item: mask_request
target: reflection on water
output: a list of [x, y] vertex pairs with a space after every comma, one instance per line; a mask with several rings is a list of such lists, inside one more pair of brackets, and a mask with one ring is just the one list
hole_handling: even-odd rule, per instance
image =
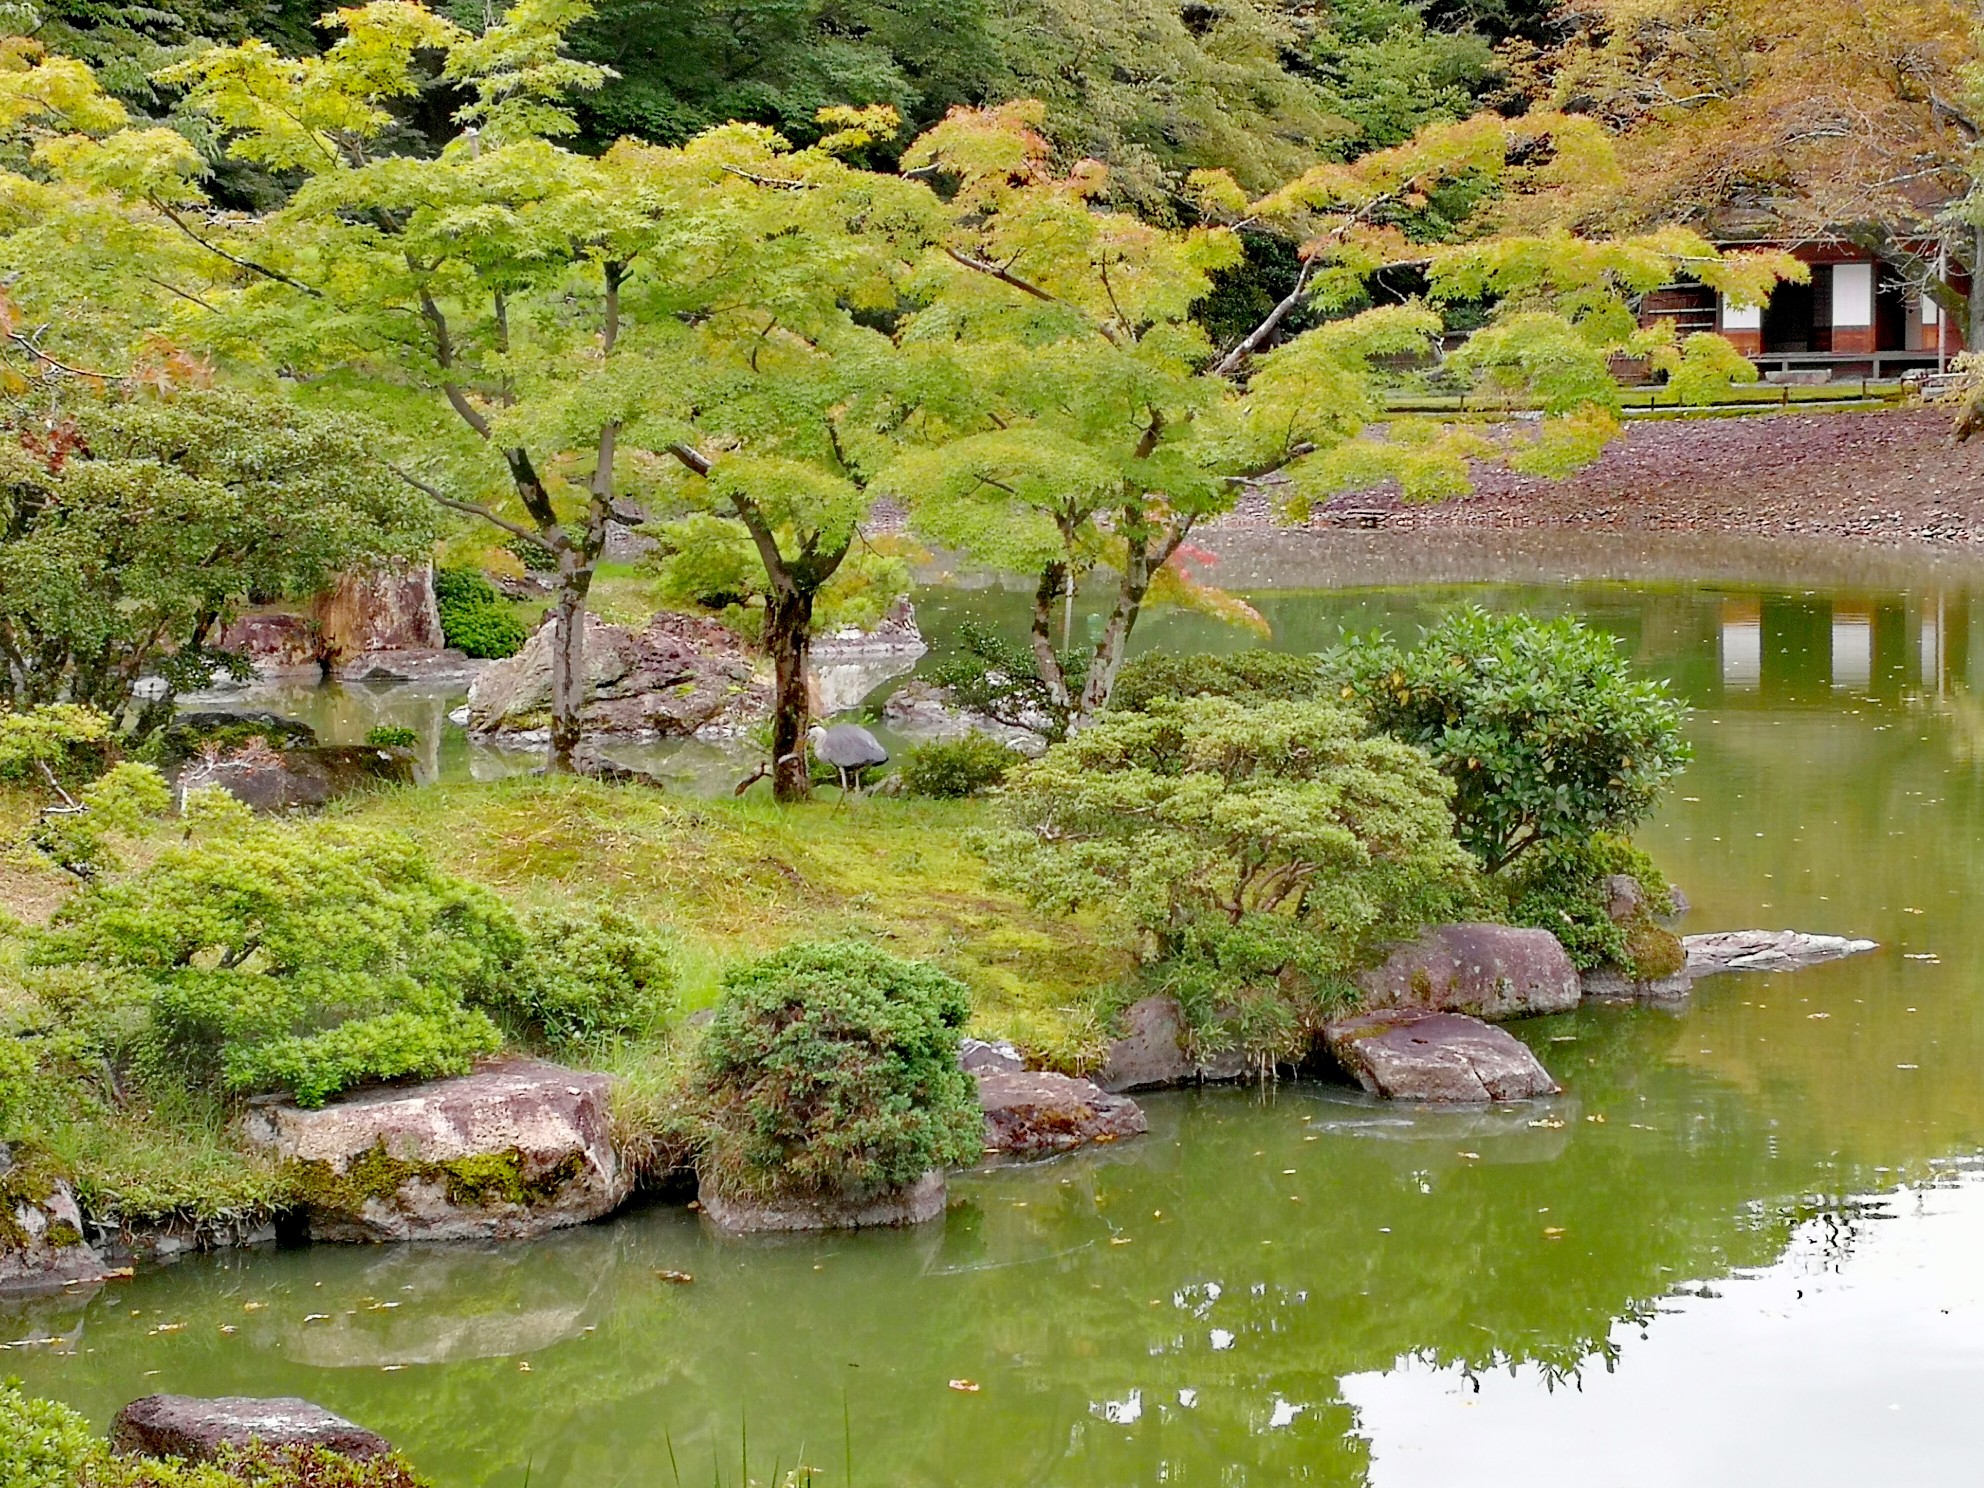
[[[908, 1233], [723, 1242], [670, 1206], [519, 1247], [275, 1252], [194, 1259], [97, 1294], [10, 1314], [0, 1364], [102, 1418], [147, 1389], [306, 1394], [389, 1434], [444, 1483], [590, 1488], [736, 1473], [746, 1433], [757, 1479], [800, 1460], [871, 1485], [1421, 1484], [1523, 1478], [1632, 1484], [1962, 1482], [1976, 1477], [1967, 1402], [1984, 1372], [1978, 1252], [1984, 1241], [1984, 1081], [1978, 971], [1984, 956], [1984, 694], [1973, 587], [1948, 569], [1887, 584], [1543, 583], [1255, 594], [1283, 646], [1325, 645], [1342, 627], [1408, 630], [1462, 600], [1587, 615], [1692, 702], [1697, 761], [1643, 840], [1694, 899], [1690, 929], [1784, 925], [1877, 938], [1882, 953], [1801, 972], [1708, 980], [1683, 1012], [1599, 1006], [1520, 1027], [1567, 1092], [1521, 1109], [1447, 1113], [1394, 1107], [1326, 1086], [1152, 1096], [1150, 1136], [1091, 1154], [961, 1176], [946, 1221]], [[919, 606], [939, 649], [964, 618], [1017, 624], [1024, 598], [987, 588]], [[1240, 644], [1190, 616], [1163, 615], [1149, 629], [1153, 645]]]

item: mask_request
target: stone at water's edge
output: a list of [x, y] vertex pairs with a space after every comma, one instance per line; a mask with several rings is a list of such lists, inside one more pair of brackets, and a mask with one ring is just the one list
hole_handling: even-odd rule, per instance
[[1396, 946], [1382, 965], [1356, 975], [1367, 1009], [1406, 1007], [1460, 1012], [1489, 1021], [1570, 1011], [1578, 1005], [1582, 994], [1579, 974], [1561, 944], [1548, 931], [1486, 923], [1457, 923], [1428, 928], [1415, 940]]
[[1681, 940], [1688, 957], [1687, 971], [1695, 977], [1724, 971], [1793, 969], [1877, 950], [1877, 941], [1791, 931], [1744, 930], [1685, 936]]
[[837, 1195], [724, 1196], [705, 1183], [699, 1189], [700, 1210], [719, 1230], [733, 1235], [902, 1226], [926, 1222], [942, 1216], [946, 1202], [945, 1176], [941, 1170], [933, 1170], [905, 1188], [855, 1192]]
[[314, 1239], [353, 1242], [523, 1238], [601, 1218], [619, 1206], [632, 1187], [611, 1143], [608, 1078], [530, 1060], [497, 1060], [466, 1076], [357, 1094], [310, 1111], [286, 1103], [255, 1106], [243, 1121], [244, 1135], [286, 1162], [300, 1165], [310, 1233]]
[[1065, 1151], [1090, 1143], [1113, 1141], [1145, 1133], [1149, 1127], [1143, 1111], [1128, 1096], [1107, 1093], [1090, 1081], [1047, 1072], [989, 1073], [978, 1077], [978, 1096], [986, 1118], [986, 1152], [1030, 1157]]
[[1254, 1073], [1254, 1061], [1239, 1051], [1217, 1051], [1195, 1056], [1190, 1047], [1189, 1028], [1181, 1004], [1169, 996], [1153, 995], [1131, 1004], [1119, 1017], [1124, 1033], [1110, 1044], [1094, 1081], [1106, 1092], [1117, 1093], [1195, 1083], [1240, 1080]]
[[355, 790], [382, 785], [412, 784], [416, 778], [413, 753], [403, 748], [315, 745], [281, 750], [250, 746], [221, 759], [188, 761], [175, 780], [175, 793], [182, 802], [187, 791], [216, 785], [259, 812], [320, 807]]
[[326, 660], [332, 664], [348, 661], [368, 652], [440, 652], [446, 645], [435, 595], [431, 565], [424, 563], [414, 567], [344, 574], [331, 589], [313, 598], [311, 609]]
[[959, 1064], [965, 1071], [976, 1075], [1021, 1073], [1025, 1070], [1025, 1062], [1016, 1046], [1009, 1041], [988, 1041], [970, 1037], [959, 1040]]
[[36, 1177], [17, 1164], [11, 1148], [0, 1142], [0, 1297], [101, 1281], [108, 1275], [103, 1257], [86, 1241], [83, 1219], [69, 1184], [61, 1179]]
[[[683, 737], [702, 732], [733, 732], [769, 712], [769, 688], [757, 676], [737, 634], [713, 620], [667, 613], [655, 615], [642, 631], [601, 622], [588, 615], [584, 639], [586, 690], [582, 719], [588, 734], [636, 737]], [[549, 728], [554, 622], [541, 626], [515, 656], [491, 664], [476, 679], [469, 694], [469, 729], [481, 735], [531, 735]]]
[[1693, 976], [1687, 969], [1665, 977], [1636, 981], [1618, 968], [1607, 966], [1581, 973], [1582, 995], [1586, 1000], [1612, 1002], [1634, 1002], [1671, 1005], [1683, 1002], [1691, 995]]
[[1391, 1099], [1449, 1103], [1477, 1103], [1525, 1099], [1557, 1093], [1561, 1089], [1528, 1048], [1505, 1031], [1463, 1014], [1421, 1009], [1398, 1009], [1360, 1014], [1327, 1024], [1323, 1040], [1341, 1064], [1368, 1092]]
[[119, 1411], [112, 1425], [111, 1444], [118, 1453], [201, 1461], [213, 1458], [223, 1446], [247, 1446], [252, 1439], [274, 1448], [295, 1446], [316, 1447], [350, 1458], [369, 1459], [392, 1451], [386, 1439], [302, 1398], [196, 1397], [162, 1394], [136, 1399]]
[[1029, 758], [1039, 758], [1049, 746], [1043, 731], [1050, 720], [1040, 719], [1041, 730], [1004, 723], [978, 712], [957, 707], [949, 691], [927, 681], [913, 678], [890, 694], [882, 709], [883, 721], [899, 733], [920, 740], [948, 742], [959, 740], [975, 733], [994, 740]]

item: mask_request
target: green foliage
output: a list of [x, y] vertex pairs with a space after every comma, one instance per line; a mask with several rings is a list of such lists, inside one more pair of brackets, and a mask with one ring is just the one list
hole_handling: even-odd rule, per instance
[[[177, 687], [203, 686], [216, 667], [239, 670], [239, 662], [217, 650], [220, 623], [250, 596], [307, 595], [324, 587], [345, 567], [412, 554], [428, 541], [425, 513], [374, 456], [375, 435], [354, 419], [303, 412], [277, 400], [232, 392], [188, 390], [167, 399], [135, 397], [83, 402], [49, 434], [18, 428], [0, 442], [0, 656], [0, 700], [21, 708], [64, 699], [117, 716], [148, 672]], [[148, 704], [148, 723], [170, 717], [169, 699]]]
[[1366, 149], [1397, 146], [1429, 124], [1455, 121], [1470, 113], [1496, 71], [1490, 44], [1472, 30], [1440, 31], [1428, 25], [1424, 5], [1410, 0], [1332, 0], [1309, 43], [1309, 60], [1320, 76], [1322, 95], [1328, 107], [1357, 127], [1356, 146]]
[[657, 545], [644, 561], [658, 575], [657, 595], [666, 603], [690, 605], [713, 610], [745, 605], [762, 596], [764, 579], [762, 563], [744, 526], [711, 513], [694, 513], [674, 521], [654, 525], [647, 529]]
[[1225, 654], [1179, 654], [1152, 652], [1132, 660], [1123, 667], [1111, 696], [1111, 709], [1143, 712], [1152, 701], [1202, 696], [1226, 697], [1250, 703], [1274, 701], [1300, 702], [1313, 700], [1328, 690], [1326, 679], [1315, 657], [1257, 649]]
[[516, 654], [530, 634], [486, 577], [474, 569], [441, 569], [436, 572], [434, 582], [437, 607], [446, 644], [476, 658], [499, 659]]
[[0, 710], [0, 781], [22, 783], [39, 792], [51, 776], [63, 786], [73, 786], [98, 777], [109, 765], [117, 750], [115, 722], [98, 710], [73, 703], [53, 703], [18, 712]]
[[75, 793], [72, 803], [46, 806], [29, 833], [30, 842], [62, 868], [86, 879], [120, 865], [110, 840], [114, 834], [135, 835], [147, 820], [164, 816], [172, 806], [171, 792], [160, 773], [151, 766], [127, 761], [114, 765], [103, 775]]
[[[1012, 726], [1026, 728], [1057, 740], [1065, 735], [1071, 712], [1070, 704], [1041, 677], [1037, 657], [1029, 647], [1008, 641], [990, 627], [969, 621], [958, 626], [953, 653], [923, 668], [925, 678], [948, 692], [954, 705]], [[1079, 690], [1088, 659], [1083, 650], [1062, 653], [1057, 661], [1071, 689]]]
[[363, 742], [369, 746], [384, 748], [415, 748], [419, 743], [419, 733], [410, 727], [398, 725], [378, 725], [368, 729]]
[[25, 1396], [17, 1380], [0, 1380], [0, 1481], [7, 1488], [76, 1488], [88, 1469], [108, 1462], [108, 1446], [91, 1428], [86, 1418], [58, 1402]]
[[1363, 959], [1377, 943], [1439, 916], [1470, 885], [1470, 863], [1454, 842], [1446, 801], [1452, 792], [1422, 752], [1390, 738], [1369, 735], [1356, 713], [1328, 702], [1269, 702], [1249, 705], [1222, 697], [1149, 702], [1144, 713], [1112, 712], [1007, 777], [1002, 828], [983, 839], [995, 879], [1039, 907], [1066, 912], [1093, 905], [1128, 918], [1144, 935], [1155, 959], [1209, 967], [1227, 988], [1290, 979], [1314, 995]]
[[1637, 879], [1646, 895], [1647, 909], [1654, 915], [1672, 911], [1672, 890], [1654, 862], [1626, 838], [1602, 832], [1582, 840], [1558, 840], [1543, 845], [1497, 878], [1507, 903], [1505, 914], [1510, 923], [1550, 930], [1562, 942], [1575, 965], [1584, 970], [1611, 965], [1648, 980], [1671, 973], [1679, 964], [1668, 964], [1679, 947], [1677, 939], [1642, 915], [1621, 925], [1610, 917], [1608, 879], [1621, 874]]
[[912, 748], [904, 756], [897, 771], [903, 793], [910, 796], [959, 799], [976, 796], [1001, 783], [1009, 771], [1025, 758], [1016, 751], [982, 734], [972, 732], [957, 740], [929, 742]]
[[1680, 402], [1689, 406], [1706, 406], [1727, 400], [1734, 386], [1756, 383], [1760, 375], [1757, 366], [1724, 337], [1713, 333], [1699, 332], [1687, 336], [1677, 350], [1669, 348], [1654, 357], [1655, 366], [1668, 371], [1668, 387]]
[[33, 951], [41, 965], [93, 967], [126, 976], [143, 989], [148, 1014], [147, 1063], [172, 1078], [235, 1093], [283, 1089], [308, 1106], [363, 1081], [465, 1072], [473, 1056], [498, 1047], [497, 1028], [470, 1003], [494, 1000], [523, 940], [512, 916], [492, 895], [438, 872], [403, 837], [328, 822], [282, 823], [256, 820], [230, 810], [194, 812], [195, 840], [170, 848], [131, 879], [89, 888], [65, 905]]
[[530, 923], [528, 944], [495, 1008], [522, 1026], [533, 1037], [557, 1047], [588, 1047], [623, 1038], [647, 1039], [660, 1033], [676, 1006], [675, 946], [670, 938], [610, 908], [596, 908], [585, 912], [563, 911], [536, 916]]
[[419, 1478], [397, 1454], [360, 1459], [342, 1456], [319, 1447], [297, 1445], [272, 1447], [257, 1445], [223, 1448], [213, 1459], [196, 1463], [173, 1459], [111, 1456], [89, 1467], [77, 1481], [76, 1488], [427, 1488], [426, 1480]]
[[1650, 812], [1662, 788], [1683, 769], [1691, 753], [1680, 732], [1685, 709], [1660, 682], [1634, 680], [1614, 638], [1570, 618], [1548, 621], [1469, 608], [1450, 615], [1411, 648], [1376, 637], [1352, 640], [1327, 660], [1347, 699], [1356, 701], [1379, 729], [1426, 750], [1455, 785], [1454, 813], [1458, 838], [1492, 874], [1537, 846], [1584, 840], [1596, 832], [1626, 833]]
[[957, 1043], [970, 1009], [964, 986], [936, 969], [854, 941], [796, 945], [731, 972], [698, 1054], [700, 1083], [710, 1112], [703, 1171], [722, 1191], [826, 1193], [907, 1185], [932, 1168], [973, 1162], [981, 1149], [983, 1120], [971, 1079], [957, 1064]]

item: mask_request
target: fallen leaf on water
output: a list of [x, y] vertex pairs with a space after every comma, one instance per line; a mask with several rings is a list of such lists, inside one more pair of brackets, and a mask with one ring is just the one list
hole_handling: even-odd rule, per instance
[[1467, 1160], [1479, 1160], [1480, 1155], [1476, 1152], [1468, 1151], [1463, 1151], [1458, 1154], [1460, 1159]]
[[657, 1269], [654, 1274], [661, 1280], [668, 1283], [680, 1285], [692, 1283], [694, 1279], [692, 1274], [684, 1271], [669, 1269]]
[[978, 1382], [967, 1379], [952, 1379], [948, 1382], [948, 1386], [951, 1390], [965, 1393], [978, 1393], [981, 1387]]
[[263, 1302], [255, 1301], [250, 1301], [243, 1304], [243, 1310], [247, 1312], [262, 1310], [267, 1304]]
[[1132, 1242], [1132, 1237], [1124, 1236], [1115, 1236], [1110, 1239], [1110, 1245], [1126, 1245]]
[[1543, 1231], [1543, 1235], [1547, 1238], [1553, 1239], [1560, 1238], [1565, 1232], [1562, 1227], [1546, 1227]]
[[1899, 1070], [1915, 1070], [1919, 1068], [1919, 1065], [1912, 1063], [1898, 1063], [1895, 1067]]
[[1807, 1015], [1808, 1020], [1821, 1020], [1830, 1018], [1830, 1014], [1826, 1012], [1815, 1012]]
[[517, 1366], [518, 1372], [531, 1372], [531, 1364], [526, 1360], [519, 1360]]
[[126, 1266], [108, 1269], [102, 1274], [105, 1280], [119, 1280], [132, 1278], [135, 1272], [133, 1267]]
[[1585, 1116], [1587, 1122], [1602, 1124], [1606, 1123], [1606, 1116], [1601, 1113], [1593, 1113]]
[[159, 1325], [150, 1331], [154, 1334], [165, 1333], [172, 1333], [183, 1330], [186, 1325], [183, 1321]]
[[229, 1324], [222, 1324], [219, 1328], [220, 1332], [225, 1335], [229, 1335], [234, 1334], [237, 1330], [235, 1325]]
[[1527, 1124], [1532, 1128], [1559, 1129], [1565, 1127], [1565, 1122], [1560, 1118], [1551, 1117], [1532, 1121]]
[[324, 1320], [329, 1320], [330, 1314], [314, 1313], [305, 1316], [302, 1322], [307, 1323]]

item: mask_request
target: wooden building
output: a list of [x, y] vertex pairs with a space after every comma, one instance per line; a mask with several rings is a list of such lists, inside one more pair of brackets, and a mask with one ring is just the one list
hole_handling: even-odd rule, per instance
[[[1964, 348], [1963, 326], [1893, 267], [1855, 244], [1834, 240], [1793, 246], [1789, 250], [1812, 270], [1808, 284], [1779, 282], [1765, 305], [1743, 305], [1696, 282], [1673, 284], [1644, 297], [1641, 322], [1671, 321], [1679, 336], [1710, 330], [1727, 338], [1773, 380], [1816, 380], [1896, 377], [1910, 370], [1939, 371]], [[1947, 281], [1960, 293], [1968, 293], [1967, 276], [1953, 268]], [[1724, 243], [1724, 247], [1774, 247], [1763, 242]]]

